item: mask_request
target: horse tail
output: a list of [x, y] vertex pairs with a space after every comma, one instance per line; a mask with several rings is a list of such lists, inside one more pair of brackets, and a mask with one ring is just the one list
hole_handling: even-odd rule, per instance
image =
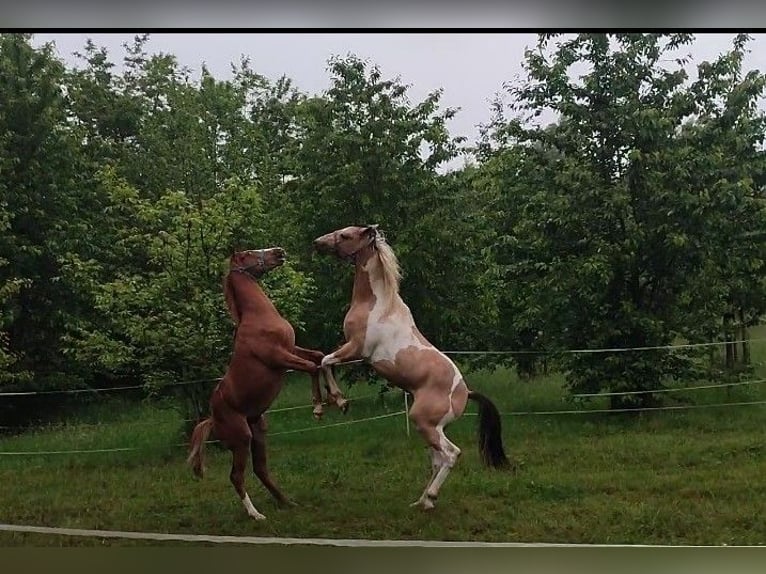
[[487, 397], [475, 391], [469, 391], [468, 398], [477, 402], [479, 411], [478, 415], [479, 421], [479, 453], [485, 466], [496, 468], [510, 468], [511, 464], [504, 451], [501, 428], [501, 417], [494, 403]]
[[201, 479], [204, 475], [204, 448], [205, 442], [210, 434], [213, 426], [213, 419], [208, 417], [196, 425], [192, 433], [190, 444], [191, 450], [186, 462], [191, 465], [194, 475]]

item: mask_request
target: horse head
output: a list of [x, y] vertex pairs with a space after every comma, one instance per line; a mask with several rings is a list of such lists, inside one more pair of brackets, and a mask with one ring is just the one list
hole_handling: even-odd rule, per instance
[[273, 247], [259, 250], [247, 250], [234, 253], [231, 257], [229, 263], [229, 271], [245, 273], [256, 279], [275, 268], [280, 266], [286, 261], [286, 252], [280, 247]]
[[229, 258], [229, 270], [224, 281], [224, 295], [228, 309], [236, 325], [240, 323], [240, 314], [231, 280], [231, 273], [240, 273], [248, 276], [257, 281], [260, 277], [283, 264], [286, 259], [285, 251], [280, 246], [257, 250], [248, 250], [236, 252]]
[[374, 245], [377, 238], [382, 235], [377, 224], [363, 226], [350, 226], [328, 233], [317, 238], [313, 241], [313, 245], [319, 253], [332, 254], [342, 259], [353, 262], [356, 254], [369, 245]]

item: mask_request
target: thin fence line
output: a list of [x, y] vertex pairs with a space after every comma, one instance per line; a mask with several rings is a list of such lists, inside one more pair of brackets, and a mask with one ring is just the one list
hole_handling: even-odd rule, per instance
[[70, 454], [82, 454], [101, 453], [126, 452], [144, 450], [154, 450], [154, 449], [134, 447], [117, 447], [113, 448], [93, 449], [78, 449], [58, 451], [0, 451], [0, 456], [22, 456], [47, 455]]
[[753, 339], [730, 341], [721, 341], [702, 343], [693, 343], [670, 345], [607, 348], [585, 349], [566, 349], [545, 351], [525, 350], [498, 350], [494, 351], [484, 350], [465, 350], [443, 351], [444, 354], [451, 355], [479, 355], [484, 354], [491, 355], [534, 354], [545, 355], [568, 354], [582, 354], [611, 353], [656, 350], [707, 347], [711, 346], [733, 344], [748, 343], [766, 341], [766, 338], [755, 338]]
[[[62, 394], [94, 393], [112, 391], [141, 389], [152, 390], [161, 390], [170, 387], [195, 384], [219, 382], [223, 377], [201, 379], [186, 381], [181, 381], [168, 383], [154, 389], [149, 387], [145, 384], [114, 387], [79, 389], [65, 389], [41, 391], [0, 392], [0, 397], [26, 396], [37, 395]], [[359, 363], [363, 362], [363, 359], [356, 359], [337, 363], [333, 366], [340, 366]], [[287, 369], [284, 373], [290, 373], [297, 372], [295, 369]]]
[[[306, 405], [303, 405], [287, 407], [265, 411], [268, 413], [274, 413], [283, 412], [302, 409], [307, 408], [313, 408], [314, 404], [310, 404]], [[382, 396], [386, 393], [376, 392], [377, 393], [372, 393], [353, 398], [347, 398], [348, 402], [353, 402]], [[192, 419], [183, 421], [186, 422], [191, 422]], [[333, 406], [329, 404], [325, 404], [325, 406]]]
[[[188, 442], [167, 445], [148, 447], [120, 447], [97, 449], [86, 449], [34, 451], [0, 451], [0, 456], [24, 456], [47, 455], [80, 454], [139, 451], [162, 450], [172, 447], [188, 447]], [[289, 430], [272, 433], [266, 433], [268, 437], [322, 430], [324, 429], [378, 420], [404, 414], [406, 411], [402, 410], [391, 413], [358, 419], [354, 420]], [[206, 441], [206, 444], [212, 444], [220, 442], [216, 440]]]
[[581, 393], [570, 395], [577, 398], [588, 397], [624, 396], [629, 395], [645, 394], [664, 393], [680, 392], [696, 390], [731, 387], [736, 386], [742, 386], [766, 383], [766, 379], [757, 379], [757, 380], [715, 384], [709, 385], [702, 385], [685, 387], [648, 390], [612, 392], [598, 393]]
[[[359, 402], [360, 401], [384, 396], [390, 392], [393, 393], [396, 391], [390, 391], [372, 393], [356, 397], [346, 398], [349, 403]], [[314, 404], [301, 405], [267, 410], [265, 414], [270, 414], [310, 408], [313, 408]], [[137, 421], [131, 422], [130, 426], [139, 426], [156, 425], [157, 423], [153, 421]], [[79, 428], [86, 428], [100, 426], [97, 424], [81, 423], [73, 425]], [[24, 429], [30, 427], [22, 426], [8, 426], [0, 425], [0, 429]], [[182, 419], [177, 422], [184, 423], [194, 422], [202, 419], [188, 419]], [[56, 422], [49, 425], [43, 425], [37, 428], [44, 428], [47, 426], [56, 426]], [[327, 407], [332, 405], [322, 403]]]
[[[79, 389], [65, 389], [42, 391], [32, 391], [4, 392], [0, 393], [0, 397], [26, 396], [37, 395], [66, 394], [91, 393], [95, 393], [111, 391], [128, 390], [142, 389], [147, 390], [154, 390], [144, 384], [140, 385], [134, 385], [114, 387]], [[160, 390], [167, 387], [196, 384], [208, 382], [216, 382], [221, 380], [221, 377], [216, 379], [204, 379], [188, 381], [173, 382], [162, 386], [156, 390]]]
[[[687, 405], [652, 407], [643, 407], [612, 409], [565, 410], [541, 411], [522, 411], [499, 413], [503, 416], [519, 416], [542, 415], [579, 415], [611, 413], [638, 412], [661, 411], [698, 409], [756, 405], [762, 405], [766, 404], [766, 400], [761, 401], [749, 401], [737, 402], [717, 403], [697, 405]], [[464, 413], [464, 416], [477, 416], [477, 413]]]
[[404, 410], [388, 413], [369, 418], [338, 422], [315, 427], [306, 427], [299, 429], [269, 433], [268, 436], [277, 436], [324, 429], [328, 428], [344, 426], [364, 422], [372, 421], [401, 415], [406, 413], [405, 409]]
[[[694, 343], [671, 345], [613, 348], [581, 349], [569, 349], [546, 351], [520, 350], [459, 350], [441, 351], [446, 355], [509, 355], [524, 354], [543, 355], [611, 353], [671, 349], [707, 347], [721, 345], [759, 342], [766, 341], [765, 337], [744, 340], [730, 341], [720, 341], [704, 343]], [[88, 389], [67, 389], [43, 391], [0, 392], [0, 397], [23, 396], [55, 394], [68, 394], [125, 390], [146, 388], [146, 385], [133, 385], [128, 386]], [[208, 382], [220, 381], [222, 377], [216, 378], [174, 382], [162, 385], [158, 390], [170, 387]], [[332, 366], [340, 366], [365, 362], [364, 358], [336, 363]], [[285, 372], [297, 372], [293, 369], [289, 369]]]
[[[720, 403], [700, 405], [689, 405], [654, 407], [643, 407], [615, 409], [565, 410], [543, 411], [524, 411], [500, 413], [501, 416], [560, 415], [579, 415], [611, 413], [665, 411], [715, 408], [741, 406], [764, 405], [766, 400], [761, 401], [751, 401]], [[188, 446], [188, 443], [175, 443], [177, 444], [158, 447], [145, 448], [133, 447], [118, 447], [106, 449], [96, 449], [53, 451], [0, 451], [0, 456], [23, 456], [69, 454], [82, 454], [147, 450], [158, 450], [170, 447]], [[350, 421], [346, 421], [313, 427], [270, 433], [266, 436], [275, 436], [321, 430], [328, 428], [343, 426], [387, 418], [406, 414], [407, 410], [402, 410], [391, 413]], [[464, 416], [477, 416], [478, 413], [464, 413]], [[206, 443], [214, 443], [219, 442], [214, 440]]]

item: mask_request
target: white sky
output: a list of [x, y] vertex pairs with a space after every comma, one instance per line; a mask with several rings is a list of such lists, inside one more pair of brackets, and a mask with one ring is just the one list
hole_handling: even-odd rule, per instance
[[[412, 102], [420, 101], [432, 90], [443, 88], [442, 105], [461, 109], [449, 125], [451, 134], [467, 136], [472, 143], [478, 135], [478, 125], [490, 121], [490, 103], [505, 83], [522, 72], [521, 65], [525, 48], [534, 46], [537, 36], [533, 33], [512, 32], [456, 33], [442, 32], [420, 33], [357, 33], [319, 32], [315, 30], [306, 32], [202, 33], [181, 32], [152, 34], [147, 47], [148, 52], [162, 52], [174, 54], [181, 65], [187, 66], [198, 74], [203, 61], [215, 77], [229, 78], [231, 63], [239, 61], [242, 54], [250, 57], [253, 70], [272, 79], [287, 75], [301, 91], [311, 93], [321, 92], [329, 86], [328, 60], [331, 56], [352, 53], [379, 66], [384, 77], [400, 76], [403, 82], [411, 86], [408, 94]], [[122, 43], [132, 41], [134, 34], [116, 33], [60, 33], [35, 33], [33, 42], [37, 45], [50, 41], [54, 41], [61, 57], [71, 65], [75, 62], [73, 52], [81, 49], [89, 36], [96, 45], [107, 47], [113, 62], [119, 63], [124, 53]], [[696, 43], [683, 49], [697, 62], [714, 57], [731, 46], [732, 33], [696, 33]], [[766, 34], [754, 34], [745, 67], [766, 70]]]

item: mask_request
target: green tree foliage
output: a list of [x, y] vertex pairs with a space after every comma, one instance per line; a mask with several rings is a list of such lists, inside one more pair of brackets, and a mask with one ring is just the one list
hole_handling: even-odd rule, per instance
[[[180, 379], [219, 376], [230, 351], [232, 328], [223, 301], [221, 282], [225, 262], [232, 251], [282, 244], [281, 234], [263, 204], [263, 187], [273, 180], [262, 177], [269, 119], [277, 113], [258, 115], [260, 108], [278, 108], [288, 91], [284, 80], [273, 87], [242, 62], [232, 80], [217, 81], [204, 69], [196, 82], [169, 54], [146, 54], [146, 35], [127, 45], [123, 72], [117, 73], [106, 52], [89, 42], [83, 50], [80, 68], [68, 70], [53, 56], [51, 46], [33, 49], [27, 36], [3, 35], [0, 47], [4, 104], [0, 109], [3, 179], [0, 223], [5, 230], [0, 258], [2, 316], [0, 346], [2, 381], [19, 381], [22, 374], [36, 388], [47, 389], [86, 384], [95, 385], [148, 382], [159, 385]], [[289, 263], [264, 281], [271, 298], [287, 318], [299, 328], [311, 289], [311, 278], [294, 270]]]
[[[500, 115], [484, 143], [485, 176], [499, 203], [494, 252], [502, 271], [502, 330], [521, 343], [526, 332], [531, 336], [527, 348], [618, 348], [667, 345], [679, 337], [702, 342], [718, 336], [725, 307], [738, 290], [732, 278], [739, 277], [755, 297], [749, 308], [757, 313], [763, 248], [751, 249], [735, 238], [744, 231], [762, 229], [766, 223], [761, 186], [763, 118], [754, 105], [764, 89], [763, 76], [756, 72], [740, 77], [745, 39], [738, 38], [731, 51], [712, 63], [699, 64], [697, 80], [689, 83], [684, 59], [672, 56], [693, 39], [688, 35], [584, 34], [555, 44], [547, 35], [526, 56], [527, 80], [511, 87], [518, 116], [508, 121]], [[565, 362], [570, 388], [579, 392], [659, 389], [669, 377], [689, 376], [693, 363], [677, 351], [569, 356]], [[523, 120], [525, 112], [537, 116], [552, 110], [559, 118], [546, 128]], [[615, 399], [614, 404], [651, 401], [651, 394]], [[747, 253], [748, 257], [725, 263], [735, 251]]]
[[5, 371], [3, 381], [13, 380], [22, 375], [28, 383], [41, 385], [71, 375], [71, 367], [61, 353], [60, 338], [83, 309], [78, 285], [71, 283], [63, 272], [78, 239], [88, 198], [80, 185], [78, 146], [69, 129], [63, 84], [64, 66], [54, 57], [52, 46], [48, 45], [36, 50], [30, 46], [28, 35], [5, 34], [0, 36], [0, 190], [0, 292], [2, 327], [6, 333], [0, 343]]
[[456, 110], [440, 110], [441, 91], [434, 92], [418, 103], [409, 103], [406, 86], [398, 79], [384, 79], [379, 69], [357, 58], [349, 57], [330, 60], [331, 86], [324, 96], [304, 99], [296, 107], [298, 145], [294, 156], [292, 178], [284, 187], [284, 205], [294, 226], [290, 246], [303, 258], [305, 270], [311, 268], [322, 297], [307, 320], [307, 327], [325, 349], [334, 348], [342, 339], [342, 320], [350, 300], [352, 273], [347, 264], [325, 258], [309, 258], [311, 242], [317, 236], [347, 225], [379, 224], [395, 250], [403, 270], [402, 295], [407, 300], [422, 330], [440, 346], [456, 346], [473, 342], [481, 299], [476, 293], [481, 267], [476, 221], [471, 220], [471, 196], [459, 185], [457, 176], [439, 176], [436, 168], [457, 155], [461, 140], [450, 136], [445, 125]]
[[[251, 112], [275, 89], [249, 69], [246, 60], [237, 69], [233, 80], [217, 81], [203, 65], [200, 80], [192, 81], [189, 70], [179, 68], [173, 55], [148, 55], [145, 49], [146, 35], [126, 46], [125, 71], [121, 76], [110, 76], [111, 65], [102, 50], [86, 45], [86, 68], [73, 74], [74, 108], [92, 153], [105, 167], [94, 172], [94, 188], [100, 200], [100, 246], [79, 277], [89, 292], [95, 314], [91, 321], [81, 322], [76, 336], [68, 337], [69, 350], [81, 362], [114, 377], [162, 383], [220, 375], [231, 347], [231, 323], [223, 304], [221, 282], [226, 258], [235, 250], [266, 247], [280, 244], [261, 197], [259, 142], [266, 140]], [[298, 327], [312, 281], [287, 265], [265, 280], [270, 296], [282, 313]]]
[[[104, 172], [101, 182], [112, 202], [105, 212], [106, 218], [116, 213], [118, 221], [129, 222], [122, 227], [113, 247], [125, 261], [144, 260], [140, 269], [129, 266], [116, 268], [110, 281], [97, 284], [94, 293], [94, 306], [99, 313], [110, 318], [108, 329], [84, 329], [73, 343], [80, 360], [109, 371], [160, 385], [181, 380], [221, 376], [232, 345], [233, 326], [223, 301], [222, 280], [227, 264], [226, 256], [236, 250], [271, 246], [258, 222], [263, 220], [260, 196], [255, 188], [244, 186], [235, 181], [199, 202], [180, 191], [169, 191], [156, 201], [141, 198], [139, 192], [109, 172]], [[270, 297], [282, 314], [296, 326], [301, 326], [301, 315], [311, 288], [310, 281], [287, 264], [262, 280]]]
[[[350, 300], [352, 271], [345, 263], [313, 254], [311, 240], [344, 225], [379, 223], [396, 251], [404, 273], [402, 291], [422, 331], [442, 349], [524, 349], [539, 352], [574, 348], [664, 345], [680, 338], [695, 342], [741, 337], [766, 312], [763, 116], [757, 105], [764, 91], [764, 75], [742, 67], [748, 37], [738, 35], [730, 51], [694, 67], [680, 54], [694, 39], [687, 34], [585, 34], [564, 38], [546, 35], [525, 55], [526, 78], [509, 86], [513, 117], [500, 105], [472, 164], [442, 173], [465, 149], [446, 127], [456, 110], [442, 108], [440, 89], [413, 103], [401, 78], [384, 78], [379, 68], [354, 56], [329, 59], [330, 88], [322, 94], [302, 94], [286, 76], [272, 81], [255, 72], [247, 57], [233, 65], [229, 79], [215, 78], [204, 66], [196, 76], [171, 54], [150, 53], [145, 34], [126, 44], [119, 67], [105, 50], [87, 42], [75, 67], [64, 66], [49, 46], [33, 47], [27, 34], [1, 34], [0, 45], [0, 383], [6, 389], [48, 389], [143, 382], [154, 388], [179, 380], [220, 376], [231, 349], [232, 326], [223, 303], [221, 283], [226, 259], [235, 249], [283, 246], [290, 262], [264, 280], [270, 297], [296, 327], [301, 344], [329, 351], [342, 340], [342, 318]], [[565, 370], [572, 391], [657, 390], [671, 378], [690, 377], [701, 364], [695, 353], [657, 352], [595, 355], [516, 356], [518, 371], [532, 376], [542, 368]], [[738, 347], [729, 347], [730, 368]]]

